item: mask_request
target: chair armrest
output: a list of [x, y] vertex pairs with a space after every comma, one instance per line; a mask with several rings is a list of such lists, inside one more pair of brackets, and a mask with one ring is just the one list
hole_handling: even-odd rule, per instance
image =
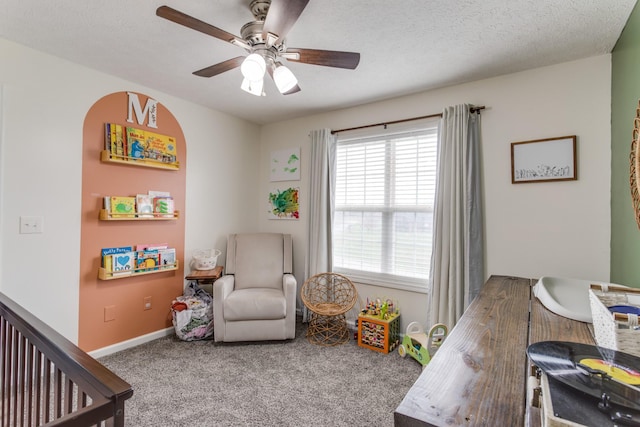
[[224, 314], [223, 309], [224, 305], [224, 301], [234, 289], [235, 279], [235, 275], [225, 275], [216, 280], [213, 285], [213, 305], [214, 327], [214, 339], [216, 342], [224, 340], [224, 333], [225, 329], [224, 324]]
[[235, 275], [224, 275], [215, 281], [213, 285], [213, 295], [214, 301], [219, 300], [217, 301], [221, 302], [233, 291], [235, 282]]
[[288, 296], [292, 293], [295, 295], [297, 291], [297, 282], [294, 275], [292, 274], [284, 274], [283, 277], [283, 288], [285, 295], [286, 296], [288, 300]]
[[295, 278], [292, 274], [284, 274], [283, 279], [283, 287], [286, 303], [286, 321], [287, 338], [291, 339], [295, 338], [295, 331], [297, 293], [297, 282]]

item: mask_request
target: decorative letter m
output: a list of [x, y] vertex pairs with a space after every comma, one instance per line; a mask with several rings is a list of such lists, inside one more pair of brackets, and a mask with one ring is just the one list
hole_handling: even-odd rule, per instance
[[147, 126], [151, 128], [157, 128], [157, 101], [151, 98], [148, 98], [144, 108], [144, 110], [142, 110], [139, 99], [137, 94], [129, 92], [127, 92], [128, 98], [128, 113], [127, 122], [133, 123], [132, 115], [135, 113], [138, 125], [142, 125], [146, 116], [148, 115], [148, 121]]

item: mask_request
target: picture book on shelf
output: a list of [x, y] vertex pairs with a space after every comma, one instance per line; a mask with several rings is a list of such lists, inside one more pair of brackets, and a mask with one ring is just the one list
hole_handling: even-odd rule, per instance
[[112, 272], [116, 271], [116, 267], [120, 269], [120, 268], [123, 263], [119, 261], [127, 261], [123, 258], [119, 260], [117, 257], [125, 256], [128, 255], [131, 261], [131, 265], [129, 270], [132, 270], [133, 262], [133, 249], [130, 245], [125, 247], [119, 247], [101, 248], [101, 254], [102, 258], [101, 265], [107, 272]]
[[174, 199], [170, 196], [168, 197], [156, 197], [153, 199], [154, 213], [166, 217], [174, 217]]
[[131, 127], [126, 127], [126, 141], [128, 148], [128, 156], [134, 159], [142, 159], [151, 160], [156, 162], [169, 163], [177, 163], [177, 143], [174, 137], [143, 130]]
[[123, 130], [122, 125], [112, 124], [112, 127], [116, 126], [115, 127], [114, 137], [114, 141], [116, 153], [119, 157], [124, 158], [127, 154], [126, 145], [123, 134]]
[[140, 272], [158, 270], [159, 262], [159, 255], [158, 250], [143, 250], [136, 252], [136, 272]]
[[146, 146], [145, 135], [145, 131], [131, 127], [126, 127], [126, 139], [128, 154], [129, 157], [134, 160], [140, 159], [144, 159], [145, 155]]
[[123, 247], [118, 247], [102, 248], [101, 250], [101, 254], [103, 257], [109, 255], [117, 254], [121, 254], [133, 251], [133, 247], [131, 246], [127, 246]]
[[159, 252], [159, 261], [162, 268], [171, 268], [175, 266], [176, 262], [176, 248], [167, 248], [165, 249], [161, 249], [157, 252]]
[[175, 163], [177, 160], [177, 146], [175, 138], [147, 131], [145, 132], [146, 140], [146, 145], [145, 158], [165, 163]]
[[153, 210], [153, 199], [151, 195], [145, 194], [136, 194], [136, 205], [137, 209], [138, 217], [154, 217]]
[[127, 218], [131, 217], [135, 217], [136, 209], [136, 197], [128, 196], [111, 196], [110, 202], [111, 208], [111, 214], [122, 218], [123, 217]]
[[112, 124], [110, 123], [105, 123], [104, 145], [104, 150], [109, 151], [107, 152], [112, 152], [111, 143], [111, 128]]
[[169, 248], [167, 243], [160, 243], [158, 244], [140, 244], [136, 245], [136, 249], [137, 251], [146, 250], [156, 250]]
[[132, 274], [134, 267], [134, 252], [133, 251], [120, 254], [115, 254], [111, 255], [112, 261], [113, 275], [119, 275]]

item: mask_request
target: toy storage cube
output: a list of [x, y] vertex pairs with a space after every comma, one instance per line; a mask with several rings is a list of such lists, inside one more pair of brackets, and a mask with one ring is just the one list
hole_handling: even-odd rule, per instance
[[386, 320], [364, 314], [360, 314], [358, 318], [358, 345], [365, 348], [387, 354], [392, 351], [399, 343], [400, 316], [397, 314]]

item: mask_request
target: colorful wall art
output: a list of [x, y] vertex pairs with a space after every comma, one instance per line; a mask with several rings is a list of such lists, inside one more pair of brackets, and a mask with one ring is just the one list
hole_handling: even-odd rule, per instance
[[276, 190], [273, 192], [269, 193], [269, 207], [268, 211], [269, 219], [299, 219], [299, 188], [289, 188], [284, 190]]
[[271, 152], [270, 174], [270, 181], [277, 181], [300, 180], [300, 147], [292, 148]]

